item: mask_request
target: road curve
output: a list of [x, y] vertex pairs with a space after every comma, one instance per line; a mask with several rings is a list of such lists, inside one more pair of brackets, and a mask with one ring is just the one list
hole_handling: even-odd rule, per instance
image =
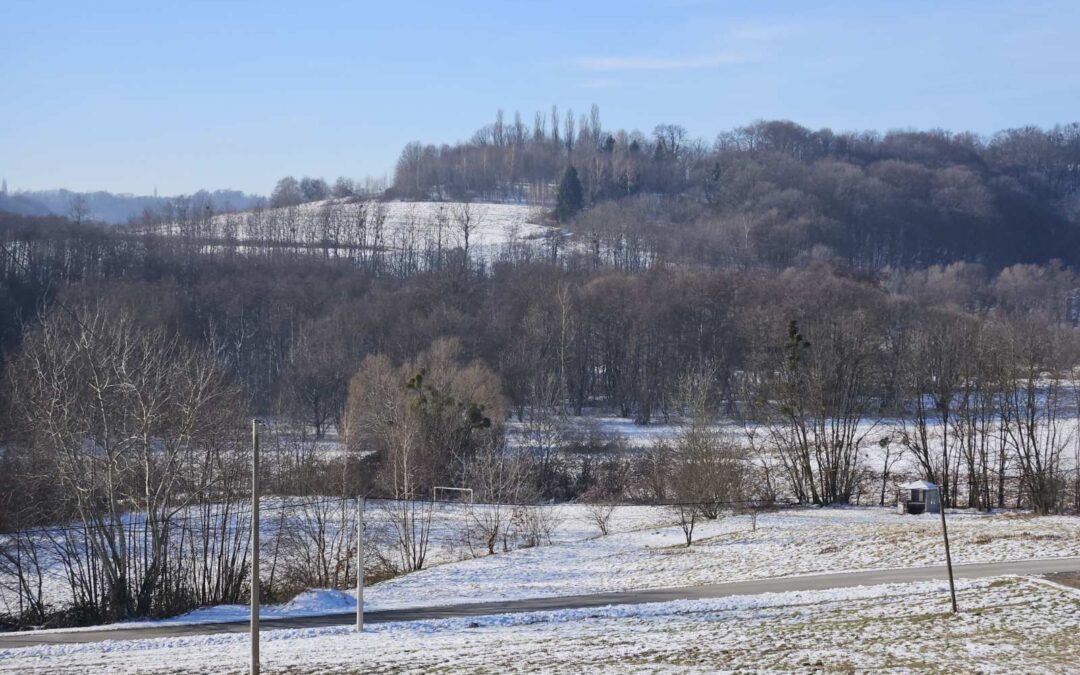
[[[708, 585], [466, 604], [371, 611], [365, 612], [365, 622], [371, 623], [449, 618], [496, 614], [597, 607], [621, 604], [635, 604], [780, 592], [808, 591], [871, 585], [939, 580], [947, 578], [946, 566], [924, 567], [845, 572], [769, 578]], [[0, 634], [0, 650], [45, 645], [144, 639], [248, 631], [248, 625], [245, 621], [192, 624], [171, 624], [146, 627], [60, 632], [31, 631]], [[1003, 575], [1032, 575], [1080, 571], [1080, 557], [955, 565], [954, 577], [965, 579]], [[340, 614], [262, 620], [261, 627], [265, 630], [321, 627], [353, 624], [354, 614]]]

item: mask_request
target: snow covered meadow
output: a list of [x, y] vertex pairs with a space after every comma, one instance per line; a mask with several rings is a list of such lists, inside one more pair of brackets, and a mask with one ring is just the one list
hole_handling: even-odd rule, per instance
[[[634, 605], [372, 625], [360, 636], [347, 627], [270, 631], [263, 635], [262, 655], [264, 673], [381, 672], [609, 672], [613, 673], [682, 670], [717, 672], [904, 672], [1063, 673], [1080, 660], [1080, 593], [1041, 580], [1001, 577], [959, 582], [958, 595], [965, 612], [951, 617], [943, 583], [935, 582]], [[245, 673], [248, 653], [247, 635], [225, 634], [15, 649], [0, 652], [0, 672], [41, 673]]]
[[[755, 530], [749, 516], [730, 516], [698, 524], [693, 545], [686, 548], [681, 529], [672, 523], [673, 513], [662, 507], [616, 507], [607, 534], [602, 536], [586, 505], [552, 506], [555, 525], [550, 544], [475, 557], [463, 551], [461, 534], [469, 516], [466, 507], [442, 504], [433, 516], [431, 562], [427, 568], [370, 585], [365, 591], [365, 609], [378, 610], [689, 586], [818, 573], [942, 565], [944, 558], [938, 515], [897, 515], [893, 509], [872, 507], [800, 508], [760, 514]], [[987, 514], [953, 510], [948, 516], [953, 559], [956, 564], [1080, 556], [1080, 516], [1036, 517], [1021, 513]], [[285, 603], [264, 608], [267, 619], [355, 611], [352, 590], [313, 589]], [[249, 615], [246, 605], [227, 605], [200, 609], [164, 623], [194, 623], [244, 619]], [[368, 529], [373, 538], [387, 536], [392, 527], [384, 511], [369, 509]]]
[[[899, 516], [893, 509], [871, 508], [808, 508], [761, 514], [753, 531], [750, 516], [727, 517], [699, 524], [692, 547], [685, 547], [681, 528], [670, 524], [671, 515], [656, 509], [653, 521], [670, 523], [665, 526], [646, 526], [605, 536], [527, 549], [437, 566], [374, 585], [365, 596], [365, 607], [382, 609], [686, 586], [815, 573], [939, 565], [945, 561], [937, 515]], [[1080, 556], [1080, 518], [954, 512], [949, 515], [953, 560], [957, 564], [1056, 557]]]
[[[325, 559], [330, 567], [349, 558], [354, 545], [356, 501], [319, 498], [290, 498], [269, 497], [262, 499], [261, 530], [264, 585], [269, 588], [273, 574], [283, 575], [293, 563], [309, 566], [313, 559]], [[482, 506], [437, 503], [432, 506], [428, 531], [426, 565], [430, 567], [470, 559], [487, 552], [470, 532], [470, 525], [485, 517]], [[83, 537], [79, 525], [46, 528], [34, 534], [42, 569], [41, 582], [45, 602], [54, 608], [63, 608], [71, 602], [70, 581], [67, 568], [61, 559], [62, 543]], [[575, 503], [536, 507], [542, 514], [544, 531], [540, 533], [542, 545], [561, 545], [594, 538], [600, 533], [587, 507]], [[371, 500], [365, 510], [366, 552], [368, 575], [380, 564], [379, 557], [395, 557], [394, 502]], [[634, 531], [668, 522], [670, 515], [657, 507], [627, 506], [615, 509], [608, 525], [610, 532]], [[0, 613], [15, 614], [19, 607], [19, 582], [11, 566], [0, 565]], [[218, 620], [246, 615], [247, 607], [227, 606], [198, 610], [192, 615], [177, 620]], [[245, 539], [250, 513], [242, 503], [229, 530], [228, 539], [236, 534]], [[325, 613], [329, 608], [322, 604], [313, 608], [307, 604], [309, 597], [284, 604], [284, 613]], [[513, 537], [506, 542], [508, 547], [520, 547], [522, 533], [511, 530]], [[0, 545], [13, 545], [8, 536], [0, 535]], [[333, 594], [325, 595], [319, 600], [334, 603]], [[502, 518], [509, 519], [511, 511], [504, 506]], [[128, 514], [132, 524], [139, 519], [138, 514]], [[131, 526], [131, 535], [136, 538], [140, 529]], [[199, 514], [180, 514], [180, 520]]]
[[539, 224], [546, 218], [542, 208], [521, 203], [362, 201], [330, 199], [293, 206], [217, 214], [207, 220], [180, 220], [163, 224], [158, 231], [169, 235], [238, 242], [248, 247], [268, 244], [341, 248], [401, 249], [405, 247], [450, 249], [467, 246], [470, 250], [485, 251], [517, 241], [534, 240], [551, 232], [552, 228]]
[[[429, 672], [451, 662], [470, 672], [597, 672], [692, 668], [719, 671], [843, 672], [888, 669], [895, 671], [1059, 672], [1080, 654], [1074, 633], [1080, 628], [1080, 594], [1038, 579], [1003, 577], [958, 582], [962, 615], [949, 616], [946, 588], [940, 581], [571, 610], [370, 625], [362, 636], [344, 627], [264, 631], [262, 652], [265, 672]], [[665, 507], [616, 507], [604, 537], [586, 504], [552, 505], [551, 544], [474, 557], [463, 555], [460, 534], [473, 506], [440, 504], [432, 517], [432, 566], [367, 587], [364, 608], [375, 610], [676, 587], [827, 572], [940, 565], [944, 558], [937, 515], [898, 515], [893, 509], [872, 507], [786, 509], [759, 515], [755, 528], [749, 516], [729, 516], [699, 524], [690, 548]], [[249, 646], [245, 634], [224, 634], [0, 650], [0, 672], [243, 672]], [[948, 514], [954, 562], [961, 563], [1080, 556], [1080, 517], [952, 511]], [[263, 608], [264, 619], [354, 612], [352, 592], [315, 588], [283, 604]], [[245, 620], [247, 606], [208, 607], [155, 625]], [[383, 537], [391, 525], [383, 509], [368, 506], [369, 533]]]

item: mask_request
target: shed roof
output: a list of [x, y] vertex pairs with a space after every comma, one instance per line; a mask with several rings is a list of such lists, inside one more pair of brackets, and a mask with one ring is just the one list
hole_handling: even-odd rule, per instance
[[938, 489], [938, 485], [925, 480], [918, 480], [900, 486], [900, 489], [909, 490], [917, 489], [920, 490], [934, 490]]

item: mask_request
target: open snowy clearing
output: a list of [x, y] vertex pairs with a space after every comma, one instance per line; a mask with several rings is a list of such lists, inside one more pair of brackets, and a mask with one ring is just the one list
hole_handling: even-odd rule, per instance
[[[653, 604], [374, 625], [358, 636], [348, 627], [269, 631], [262, 636], [262, 666], [267, 673], [416, 672], [452, 671], [489, 673], [518, 672], [649, 672], [662, 671], [906, 672], [1061, 673], [1080, 661], [1080, 593], [1046, 582], [1014, 576], [959, 583], [960, 616], [949, 616], [947, 586], [936, 582]], [[0, 672], [41, 673], [229, 673], [246, 671], [249, 645], [246, 634], [228, 634], [0, 650]]]
[[[216, 232], [234, 231], [238, 240], [259, 239], [263, 237], [263, 224], [270, 221], [283, 224], [285, 231], [295, 233], [297, 243], [309, 239], [320, 240], [311, 233], [346, 229], [345, 225], [363, 215], [371, 228], [376, 218], [381, 219], [383, 243], [391, 247], [415, 234], [422, 240], [426, 237], [439, 238], [438, 227], [442, 223], [442, 244], [449, 248], [462, 244], [459, 223], [462, 219], [464, 203], [456, 202], [365, 201], [359, 202], [331, 199], [294, 206], [214, 215], [213, 225]], [[532, 239], [549, 232], [550, 228], [539, 225], [545, 214], [543, 208], [525, 204], [472, 202], [466, 206], [471, 219], [470, 244], [483, 247], [503, 244], [515, 239]], [[173, 225], [166, 231], [177, 232], [179, 226]], [[326, 222], [336, 223], [327, 227]]]
[[[687, 548], [679, 526], [650, 527], [577, 542], [526, 549], [438, 566], [373, 585], [365, 595], [365, 607], [379, 609], [478, 602], [697, 585], [813, 573], [941, 565], [945, 559], [938, 515], [902, 516], [887, 508], [809, 508], [760, 515], [754, 532], [748, 515], [698, 523], [692, 547]], [[956, 564], [1075, 556], [1080, 555], [1080, 517], [1034, 517], [1016, 514], [949, 513], [949, 525], [953, 559]]]

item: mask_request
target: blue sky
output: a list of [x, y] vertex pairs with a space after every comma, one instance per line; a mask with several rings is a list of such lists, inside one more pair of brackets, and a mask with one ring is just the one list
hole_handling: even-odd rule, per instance
[[62, 2], [6, 0], [0, 8], [0, 172], [16, 190], [57, 187], [168, 194], [229, 187], [267, 194], [281, 175], [381, 175], [391, 172], [401, 147], [411, 139], [440, 143], [464, 139], [502, 108], [510, 115], [519, 109], [527, 121], [554, 103], [579, 113], [598, 103], [605, 127], [650, 130], [659, 122], [677, 123], [710, 142], [720, 131], [761, 118], [785, 118], [816, 128], [852, 129], [941, 128], [987, 132], [1029, 124], [1046, 126], [1080, 119], [1080, 2], [710, 2], [689, 0], [597, 2], [305, 2]]

